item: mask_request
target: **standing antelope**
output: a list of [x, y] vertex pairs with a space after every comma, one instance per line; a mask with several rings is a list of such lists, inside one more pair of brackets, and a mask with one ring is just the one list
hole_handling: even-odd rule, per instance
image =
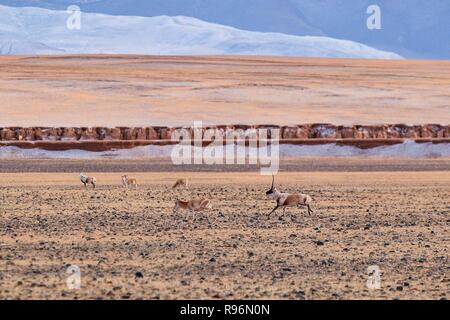
[[188, 180], [186, 179], [178, 179], [173, 186], [172, 189], [173, 190], [177, 189], [179, 187], [185, 187], [183, 188], [188, 189]]
[[129, 178], [128, 175], [124, 175], [120, 178], [122, 178], [122, 182], [124, 187], [125, 187], [127, 190], [129, 186], [134, 186], [134, 187], [136, 191], [138, 186], [137, 184], [137, 180], [134, 178]]
[[175, 214], [176, 213], [178, 209], [189, 210], [192, 214], [193, 218], [196, 211], [197, 212], [203, 211], [208, 209], [212, 209], [211, 202], [207, 199], [197, 199], [195, 200], [186, 201], [176, 200], [175, 205], [173, 210], [173, 214]]
[[87, 176], [83, 173], [81, 173], [80, 176], [80, 180], [84, 185], [86, 190], [88, 184], [92, 184], [94, 190], [96, 187], [96, 183], [97, 181], [95, 177], [91, 177]]
[[312, 201], [311, 197], [308, 195], [297, 193], [282, 193], [277, 190], [274, 186], [274, 177], [272, 174], [272, 184], [271, 189], [266, 192], [266, 194], [270, 199], [275, 200], [277, 204], [275, 208], [268, 214], [270, 216], [273, 212], [282, 207], [284, 213], [287, 207], [306, 206], [308, 210], [309, 216], [313, 211], [310, 206]]

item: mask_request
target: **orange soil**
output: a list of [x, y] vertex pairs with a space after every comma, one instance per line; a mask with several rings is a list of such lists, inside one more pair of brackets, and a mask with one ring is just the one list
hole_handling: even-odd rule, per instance
[[450, 61], [403, 61], [254, 57], [185, 57], [100, 55], [92, 56], [0, 57], [0, 126], [99, 126], [192, 125], [194, 120], [201, 120], [206, 124], [240, 123], [247, 124], [263, 123], [290, 124], [325, 122], [347, 125], [358, 124], [402, 123], [414, 124], [431, 123], [449, 124], [450, 120]]

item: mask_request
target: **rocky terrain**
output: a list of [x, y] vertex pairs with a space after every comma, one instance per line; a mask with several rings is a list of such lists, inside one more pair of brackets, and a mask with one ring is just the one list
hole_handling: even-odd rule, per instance
[[279, 129], [280, 139], [280, 144], [303, 145], [333, 144], [341, 146], [352, 146], [363, 149], [368, 149], [383, 146], [389, 146], [402, 143], [406, 140], [414, 139], [417, 143], [443, 143], [446, 147], [450, 142], [450, 126], [434, 124], [409, 126], [401, 124], [397, 125], [363, 126], [337, 126], [330, 124], [306, 124], [295, 126], [258, 125], [233, 125], [211, 126], [200, 129], [196, 128], [143, 127], [135, 128], [124, 127], [116, 128], [95, 127], [91, 128], [60, 127], [54, 128], [42, 128], [38, 127], [28, 128], [16, 127], [0, 128], [0, 146], [12, 146], [27, 149], [38, 149], [54, 151], [81, 150], [98, 152], [121, 149], [128, 149], [141, 146], [174, 144], [178, 142], [177, 138], [170, 140], [176, 129], [183, 129], [192, 140], [203, 139], [204, 146], [212, 142], [211, 136], [217, 134], [225, 139], [231, 137], [249, 140], [271, 138], [272, 133], [268, 131], [261, 133], [257, 129]]
[[[281, 211], [269, 217], [265, 216], [274, 205], [264, 194], [271, 178], [251, 173], [133, 173], [139, 183], [138, 191], [124, 191], [120, 185], [120, 173], [94, 173], [100, 183], [97, 191], [83, 190], [76, 174], [1, 173], [0, 200], [0, 299], [141, 299], [220, 299], [375, 299], [444, 299], [450, 296], [450, 281], [448, 272], [450, 175], [448, 171], [435, 172], [312, 172], [281, 174], [276, 178], [279, 188], [288, 191], [300, 190], [312, 195], [315, 212], [310, 216], [302, 209], [290, 209], [283, 215]], [[193, 220], [185, 212], [171, 213], [174, 199], [207, 196], [212, 200], [213, 210], [196, 215]], [[81, 290], [69, 290], [66, 285], [67, 267], [77, 265], [81, 273]], [[366, 286], [368, 266], [379, 266], [381, 273], [381, 290], [369, 290]], [[170, 191], [171, 184], [182, 175], [193, 181], [190, 190]]]
[[[22, 173], [56, 173], [61, 172], [77, 174], [81, 172], [101, 172], [106, 173], [115, 172], [119, 174], [135, 172], [198, 172], [245, 172], [260, 173], [260, 166], [248, 164], [208, 165], [174, 165], [170, 159], [165, 158], [125, 159], [127, 160], [105, 158], [99, 159], [52, 159], [46, 158], [42, 159], [30, 158], [15, 158], [11, 159], [1, 159], [0, 164], [0, 173], [15, 173], [16, 179], [20, 177]], [[450, 167], [450, 158], [446, 157], [438, 158], [390, 158], [342, 157], [338, 158], [326, 157], [294, 157], [280, 159], [280, 172], [407, 172], [447, 171]]]
[[271, 132], [260, 134], [257, 129], [279, 129], [281, 144], [303, 145], [332, 144], [344, 146], [353, 146], [364, 149], [403, 143], [408, 138], [420, 143], [430, 142], [450, 144], [450, 126], [434, 124], [409, 126], [405, 125], [385, 125], [337, 126], [330, 124], [306, 124], [295, 126], [258, 125], [233, 125], [211, 126], [200, 129], [196, 128], [142, 127], [135, 128], [125, 127], [112, 128], [98, 127], [89, 128], [85, 127], [62, 127], [48, 128], [34, 127], [30, 128], [14, 127], [0, 128], [0, 146], [13, 146], [26, 149], [37, 148], [45, 150], [62, 151], [76, 149], [90, 151], [106, 151], [116, 149], [125, 149], [149, 145], [164, 145], [176, 143], [178, 140], [171, 141], [172, 134], [178, 129], [184, 129], [192, 139], [204, 139], [203, 145], [207, 145], [211, 140], [211, 133], [221, 136], [225, 139], [231, 137], [246, 139], [262, 139], [271, 138]]
[[[239, 131], [243, 137], [248, 136], [251, 129], [280, 129], [280, 139], [397, 139], [402, 138], [406, 139], [431, 138], [450, 138], [450, 125], [429, 124], [423, 125], [406, 125], [402, 124], [392, 125], [373, 125], [341, 126], [329, 124], [305, 124], [296, 126], [258, 125], [233, 125], [211, 126], [202, 129], [186, 127], [194, 139], [194, 130], [200, 130], [199, 137], [203, 137], [206, 130], [218, 130], [225, 138], [231, 130]], [[98, 127], [89, 128], [85, 127], [57, 127], [51, 128], [33, 127], [29, 128], [15, 127], [0, 128], [0, 141], [83, 141], [102, 140], [106, 141], [117, 140], [170, 140], [174, 130], [183, 128], [155, 127], [141, 127], [137, 128], [123, 127], [112, 128]]]
[[[448, 299], [450, 282], [448, 274], [450, 173], [449, 168], [450, 116], [450, 63], [446, 61], [376, 61], [256, 57], [73, 56], [42, 57], [22, 56], [0, 58], [0, 299], [207, 299]], [[266, 217], [275, 204], [264, 196], [271, 177], [261, 176], [257, 165], [188, 165], [176, 166], [167, 158], [145, 158], [149, 154], [169, 143], [174, 129], [185, 128], [195, 137], [192, 125], [201, 119], [205, 129], [217, 129], [226, 135], [235, 129], [246, 138], [252, 129], [279, 128], [283, 150], [277, 184], [282, 191], [300, 191], [312, 195], [314, 214], [309, 217], [304, 209], [293, 209]], [[184, 212], [171, 214], [174, 200], [209, 197], [214, 209], [191, 218]], [[81, 271], [81, 290], [71, 290], [66, 286], [67, 268], [75, 264]], [[381, 289], [367, 289], [368, 267], [377, 265], [381, 270]], [[80, 171], [97, 177], [98, 189], [83, 190], [79, 178]], [[138, 179], [138, 191], [123, 190], [120, 177], [124, 172]], [[170, 187], [177, 178], [186, 177], [191, 181], [190, 189], [173, 192]], [[311, 145], [320, 150], [307, 157]], [[131, 154], [130, 158], [119, 158], [119, 153]]]

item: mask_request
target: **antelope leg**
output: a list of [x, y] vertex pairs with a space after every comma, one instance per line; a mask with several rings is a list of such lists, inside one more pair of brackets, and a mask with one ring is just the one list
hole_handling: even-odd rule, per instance
[[268, 215], [269, 216], [279, 208], [281, 207], [277, 205]]

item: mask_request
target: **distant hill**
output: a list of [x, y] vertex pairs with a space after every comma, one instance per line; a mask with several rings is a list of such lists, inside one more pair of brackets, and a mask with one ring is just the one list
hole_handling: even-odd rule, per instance
[[402, 58], [394, 53], [381, 51], [356, 42], [334, 39], [326, 37], [293, 36], [276, 33], [266, 33], [245, 31], [230, 27], [209, 23], [191, 17], [170, 17], [166, 16], [150, 17], [114, 16], [92, 13], [83, 13], [81, 30], [69, 30], [66, 25], [68, 15], [66, 11], [59, 11], [36, 8], [23, 8], [0, 6], [0, 54], [105, 53], [180, 55], [227, 54], [320, 57], [336, 57], [390, 59]]
[[[263, 32], [277, 32], [295, 35], [325, 36], [359, 42], [383, 50], [392, 51], [408, 58], [437, 58], [450, 59], [450, 42], [448, 38], [450, 27], [450, 1], [445, 0], [365, 0], [216, 0], [73, 0], [0, 0], [0, 4], [15, 6], [35, 6], [56, 9], [64, 9], [70, 4], [78, 4], [84, 11], [118, 15], [153, 16], [167, 15], [172, 16], [190, 16], [206, 21], [235, 27], [240, 29]], [[371, 31], [366, 28], [367, 7], [374, 3], [380, 6], [382, 13], [382, 30]]]

